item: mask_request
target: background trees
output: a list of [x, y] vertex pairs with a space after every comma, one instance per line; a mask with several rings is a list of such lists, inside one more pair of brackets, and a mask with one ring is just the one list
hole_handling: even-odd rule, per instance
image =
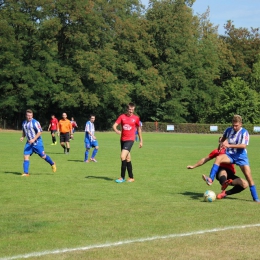
[[72, 2], [67, 0], [26, 0], [18, 1], [9, 0], [0, 2], [0, 116], [2, 120], [8, 118], [8, 123], [14, 127], [20, 124], [26, 108], [32, 108], [42, 122], [47, 122], [52, 112], [59, 116], [64, 110], [79, 121], [85, 122], [91, 112], [97, 114], [97, 129], [108, 129], [119, 113], [123, 112], [125, 104], [132, 100], [137, 106], [137, 112], [143, 121], [157, 120], [177, 123], [182, 122], [205, 123], [230, 122], [230, 114], [239, 113], [250, 123], [260, 123], [259, 98], [259, 67], [260, 39], [258, 29], [235, 28], [230, 20], [226, 23], [226, 35], [218, 35], [216, 28], [208, 19], [208, 12], [199, 16], [193, 15], [191, 6], [194, 1], [174, 0], [150, 1], [150, 6], [146, 13], [138, 0], [76, 0]]

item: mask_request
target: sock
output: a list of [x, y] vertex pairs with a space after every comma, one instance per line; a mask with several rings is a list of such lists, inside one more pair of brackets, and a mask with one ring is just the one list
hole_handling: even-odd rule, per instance
[[211, 169], [211, 171], [209, 177], [210, 179], [211, 177], [212, 182], [213, 182], [217, 173], [219, 169], [219, 166], [215, 164], [214, 163]]
[[125, 174], [127, 165], [127, 161], [125, 159], [123, 162], [122, 160], [121, 169], [121, 176], [124, 180], [125, 178]]
[[56, 141], [55, 135], [54, 138], [52, 135], [52, 142], [55, 143]]
[[226, 192], [227, 195], [231, 195], [234, 194], [239, 193], [245, 189], [241, 186], [239, 185], [237, 185], [235, 186], [231, 189], [227, 191]]
[[67, 148], [67, 153], [69, 153], [70, 149], [71, 148]]
[[24, 173], [28, 174], [29, 173], [29, 169], [30, 161], [28, 160], [24, 160], [23, 165], [23, 167]]
[[251, 185], [253, 186], [250, 186], [250, 190], [252, 197], [254, 201], [257, 200], [258, 200], [258, 196], [255, 185]]
[[222, 175], [219, 179], [219, 182], [221, 186], [227, 179], [226, 176]]
[[129, 178], [133, 178], [132, 166], [131, 161], [129, 162], [127, 162], [127, 169], [129, 177]]
[[89, 150], [86, 150], [85, 153], [85, 161], [89, 160], [88, 159]]
[[99, 150], [95, 148], [92, 153], [92, 154], [91, 158], [95, 158], [96, 155], [98, 151]]
[[54, 163], [51, 158], [47, 155], [46, 156], [45, 161], [47, 162], [52, 166]]

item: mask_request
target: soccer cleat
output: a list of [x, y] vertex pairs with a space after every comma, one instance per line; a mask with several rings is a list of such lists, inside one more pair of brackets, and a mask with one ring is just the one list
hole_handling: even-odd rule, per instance
[[130, 178], [126, 181], [129, 182], [134, 182], [135, 181], [134, 178]]
[[212, 181], [211, 178], [207, 177], [206, 175], [202, 175], [203, 180], [205, 181], [208, 186], [211, 186], [212, 185]]
[[222, 185], [221, 189], [224, 190], [230, 185], [231, 185], [233, 180], [231, 179], [229, 179], [225, 181]]
[[254, 202], [260, 203], [260, 200], [259, 199], [255, 199]]
[[25, 173], [20, 176], [26, 177], [30, 176], [29, 173]]
[[85, 163], [89, 163], [89, 160], [84, 160]]
[[55, 142], [54, 145], [57, 145], [57, 142]]
[[53, 145], [55, 145], [55, 143], [50, 144]]
[[117, 178], [119, 179], [115, 180], [115, 182], [120, 183], [126, 182], [125, 181], [125, 179], [121, 178]]
[[52, 167], [52, 171], [55, 173], [57, 169], [56, 166], [55, 162], [51, 167]]
[[217, 195], [217, 199], [222, 199], [226, 197], [227, 195], [225, 190], [222, 191], [222, 192]]
[[98, 162], [97, 161], [95, 158], [91, 158], [90, 161], [94, 162]]

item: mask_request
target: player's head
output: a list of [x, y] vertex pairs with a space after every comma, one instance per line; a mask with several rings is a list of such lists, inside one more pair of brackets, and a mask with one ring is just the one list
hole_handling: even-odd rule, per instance
[[127, 114], [131, 116], [132, 115], [133, 115], [135, 107], [135, 104], [131, 102], [127, 105]]
[[240, 129], [242, 126], [242, 117], [239, 115], [234, 115], [232, 121], [232, 126], [234, 130], [235, 131], [241, 130]]
[[26, 112], [26, 117], [27, 121], [31, 121], [33, 117], [33, 111], [31, 109], [27, 109]]
[[66, 113], [62, 113], [62, 117], [64, 120], [67, 119], [67, 114]]
[[74, 117], [71, 117], [71, 120], [74, 121]]
[[55, 115], [53, 114], [52, 113], [51, 118], [55, 118]]
[[93, 123], [95, 120], [95, 115], [91, 114], [90, 117], [90, 121]]

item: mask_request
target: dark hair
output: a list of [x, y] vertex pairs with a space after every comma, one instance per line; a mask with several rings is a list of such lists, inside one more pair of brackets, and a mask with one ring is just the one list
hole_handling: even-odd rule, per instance
[[94, 114], [90, 114], [90, 118], [92, 117], [96, 117], [95, 116]]
[[135, 107], [135, 104], [132, 102], [131, 102], [126, 106], [129, 107]]

